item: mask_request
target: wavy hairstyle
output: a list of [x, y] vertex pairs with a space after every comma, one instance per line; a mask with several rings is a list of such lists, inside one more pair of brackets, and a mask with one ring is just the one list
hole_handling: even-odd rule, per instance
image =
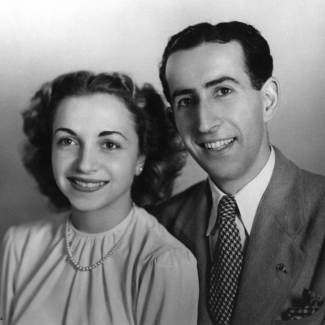
[[114, 95], [123, 101], [133, 117], [137, 134], [139, 138], [139, 152], [147, 156], [142, 173], [134, 178], [131, 190], [131, 195], [134, 202], [140, 206], [157, 203], [171, 196], [174, 181], [185, 164], [186, 152], [182, 142], [175, 130], [166, 117], [164, 104], [160, 96], [150, 84], [146, 84], [141, 88], [137, 87], [128, 75], [117, 73], [105, 73], [97, 74], [87, 71], [79, 71], [62, 75], [50, 82], [46, 83], [35, 93], [28, 108], [22, 112], [23, 120], [23, 130], [28, 139], [23, 149], [23, 162], [25, 167], [34, 177], [38, 183], [40, 191], [49, 198], [56, 208], [64, 209], [70, 207], [70, 203], [57, 186], [54, 178], [51, 159], [52, 139], [52, 126], [55, 113], [57, 108], [63, 99], [71, 97], [84, 96], [100, 93]]
[[246, 72], [250, 78], [252, 87], [259, 91], [267, 79], [272, 76], [273, 66], [273, 59], [271, 55], [269, 45], [258, 30], [254, 26], [244, 23], [236, 21], [231, 22], [224, 22], [214, 25], [207, 23], [202, 23], [191, 26], [172, 36], [169, 40], [164, 52], [160, 67], [159, 74], [165, 96], [167, 100], [171, 103], [171, 101], [168, 84], [166, 77], [166, 67], [168, 58], [174, 53], [181, 50], [186, 50], [194, 48], [206, 43], [217, 43], [224, 44], [232, 41], [236, 41], [240, 43], [243, 49]]

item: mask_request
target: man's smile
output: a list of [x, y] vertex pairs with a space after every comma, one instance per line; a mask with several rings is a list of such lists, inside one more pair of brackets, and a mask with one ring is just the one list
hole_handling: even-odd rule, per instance
[[200, 144], [200, 146], [209, 150], [221, 150], [227, 147], [227, 146], [235, 141], [235, 138], [231, 138], [229, 139], [212, 142], [208, 142]]

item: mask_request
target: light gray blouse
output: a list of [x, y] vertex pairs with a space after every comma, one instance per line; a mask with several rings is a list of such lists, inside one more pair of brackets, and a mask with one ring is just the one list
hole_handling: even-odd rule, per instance
[[120, 238], [129, 224], [133, 213], [134, 217], [130, 227], [122, 243], [111, 257], [98, 267], [90, 271], [80, 271], [75, 269], [67, 257], [65, 242], [65, 221], [55, 222], [44, 220], [11, 228], [6, 234], [1, 251], [0, 314], [3, 319], [1, 324], [15, 324], [54, 325], [61, 324], [78, 325], [82, 324], [147, 325], [169, 325], [196, 324], [199, 291], [196, 260], [189, 250], [167, 232], [163, 226], [143, 209], [135, 206], [128, 216], [114, 228], [102, 233], [88, 234], [79, 231], [69, 224], [70, 230], [69, 240], [74, 259], [82, 266], [87, 266], [95, 263], [105, 256]]

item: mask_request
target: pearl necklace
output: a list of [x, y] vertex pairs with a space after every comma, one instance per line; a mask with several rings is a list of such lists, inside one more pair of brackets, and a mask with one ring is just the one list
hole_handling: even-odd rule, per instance
[[66, 225], [65, 239], [67, 254], [71, 262], [76, 269], [82, 271], [90, 271], [104, 263], [107, 258], [113, 255], [116, 250], [122, 243], [132, 223], [134, 216], [134, 210], [133, 208], [132, 216], [130, 221], [126, 229], [119, 240], [107, 254], [97, 262], [89, 266], [82, 266], [78, 264], [72, 256], [71, 248], [70, 247], [68, 238], [69, 232], [69, 220], [67, 220]]

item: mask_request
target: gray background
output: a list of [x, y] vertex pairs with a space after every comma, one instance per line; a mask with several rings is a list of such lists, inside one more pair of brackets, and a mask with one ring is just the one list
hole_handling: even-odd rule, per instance
[[[64, 1], [30, 0], [26, 1], [2, 0], [0, 4], [0, 239], [10, 225], [36, 218], [47, 217], [52, 213], [47, 204], [47, 200], [38, 193], [35, 182], [25, 171], [21, 163], [20, 150], [23, 141], [21, 111], [27, 105], [30, 98], [42, 83], [68, 71], [86, 69], [97, 72], [117, 70], [128, 73], [139, 83], [150, 81], [161, 91], [157, 68], [168, 37], [189, 25], [204, 21], [215, 23], [222, 21], [239, 20], [255, 25], [269, 42], [275, 63], [274, 75], [281, 81], [281, 103], [279, 112], [269, 126], [271, 141], [300, 166], [310, 171], [325, 175], [325, 130], [324, 126], [325, 82], [325, 0], [302, 1], [292, 0], [166, 0], [162, 1], [154, 0], [89, 0]], [[205, 173], [189, 158], [188, 164], [176, 185], [176, 192], [205, 177]]]

